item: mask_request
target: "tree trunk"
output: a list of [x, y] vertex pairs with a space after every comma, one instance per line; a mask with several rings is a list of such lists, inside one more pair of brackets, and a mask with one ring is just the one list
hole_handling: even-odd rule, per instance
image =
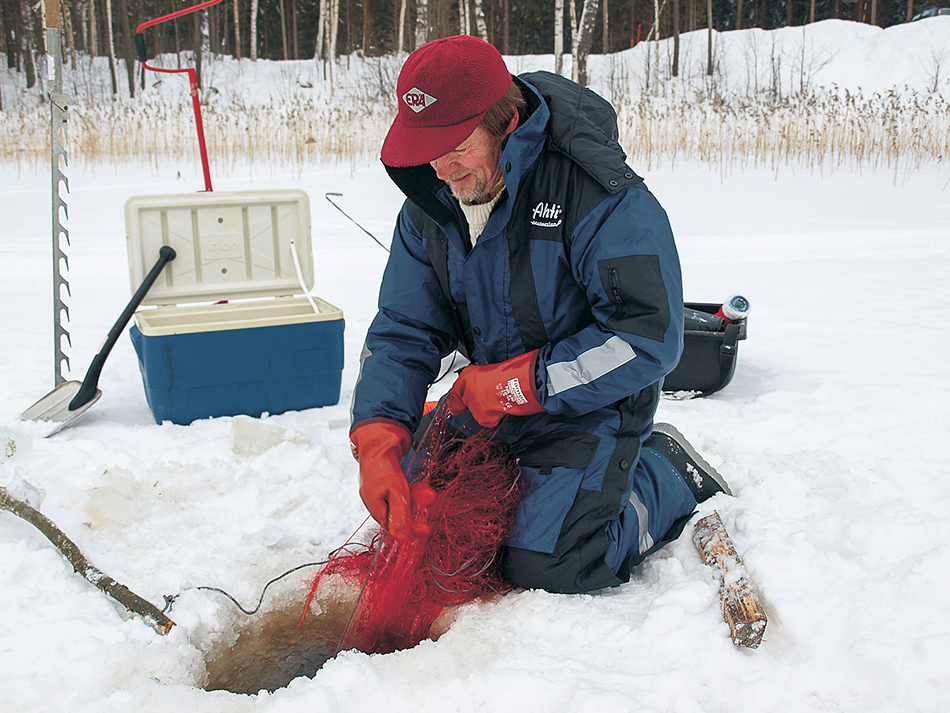
[[428, 0], [416, 0], [415, 46], [415, 48], [419, 48], [429, 40]]
[[19, 33], [15, 30], [19, 23], [14, 18], [19, 15], [19, 7], [15, 4], [15, 0], [0, 0], [0, 12], [2, 12], [4, 38], [6, 50], [7, 68], [19, 70], [18, 64], [19, 54], [16, 50], [16, 41]]
[[743, 5], [743, 0], [737, 0], [736, 21], [736, 29], [741, 31], [742, 27]]
[[327, 16], [329, 11], [328, 0], [320, 0], [318, 24], [317, 28], [314, 59], [318, 60], [325, 59], [326, 52], [325, 51], [326, 43], [325, 41]]
[[299, 47], [298, 13], [297, 0], [291, 0], [291, 57], [296, 60], [300, 58]]
[[362, 0], [363, 7], [362, 20], [362, 39], [361, 43], [363, 56], [368, 56], [370, 47], [370, 38], [371, 20], [370, 5], [369, 0]]
[[575, 55], [574, 55], [578, 37], [577, 14], [576, 0], [570, 0], [569, 5], [570, 35], [570, 40], [572, 56], [572, 63], [575, 63]]
[[65, 48], [68, 48], [70, 56], [72, 69], [76, 70], [76, 49], [72, 18], [73, 14], [73, 9], [69, 3], [65, 3], [62, 7], [63, 25], [63, 31], [65, 35]]
[[467, 0], [458, 0], [459, 22], [459, 30], [458, 34], [463, 35], [470, 35], [470, 23], [468, 14], [469, 10]]
[[502, 33], [502, 53], [507, 55], [511, 54], [510, 41], [510, 0], [503, 0], [502, 7], [503, 14], [502, 23], [503, 32]]
[[401, 53], [405, 51], [406, 47], [405, 40], [406, 17], [408, 5], [408, 0], [400, 0], [399, 23], [397, 46], [397, 51]]
[[476, 28], [479, 37], [484, 41], [488, 42], [488, 36], [487, 25], [484, 12], [483, 4], [483, 0], [474, 0], [474, 16]]
[[106, 7], [107, 29], [107, 35], [109, 63], [112, 80], [113, 95], [117, 95], [117, 80], [115, 74], [115, 66], [116, 62], [112, 15], [112, 0], [105, 0]]
[[555, 73], [559, 75], [562, 73], [563, 65], [564, 43], [564, 0], [555, 0], [554, 33], [554, 37]]
[[870, 21], [870, 25], [877, 25], [877, 0], [871, 0]]
[[[249, 56], [252, 61], [257, 60], [258, 54], [258, 42], [257, 37], [258, 25], [257, 20], [259, 4], [259, 0], [251, 0], [251, 5], [249, 23], [249, 33], [250, 37]], [[321, 12], [321, 22], [323, 16]]]
[[88, 0], [88, 4], [87, 9], [89, 21], [89, 51], [92, 56], [99, 56], [98, 25], [98, 18], [95, 7], [95, 0]]
[[339, 11], [340, 7], [339, 0], [330, 0], [330, 12], [329, 16], [327, 56], [331, 62], [335, 60], [338, 54]]
[[908, 0], [907, 5], [907, 12], [906, 21], [910, 22], [913, 16], [914, 12], [914, 0]]
[[337, 54], [337, 42], [339, 22], [339, 0], [329, 0], [328, 5], [329, 14], [326, 26], [327, 41], [325, 57], [325, 70], [331, 94], [334, 92], [333, 73], [333, 67]]
[[680, 46], [680, 36], [679, 32], [680, 20], [680, 0], [673, 0], [673, 30], [674, 46], [672, 72], [672, 77], [678, 77]]
[[630, 40], [629, 44], [630, 48], [634, 47], [638, 41], [637, 34], [636, 7], [636, 0], [630, 0]]
[[610, 50], [609, 39], [609, 11], [608, 6], [609, 0], [603, 0], [603, 16], [602, 39], [602, 52], [604, 55], [608, 54]]
[[281, 35], [283, 58], [285, 61], [289, 59], [288, 43], [287, 36], [287, 21], [285, 0], [279, 0], [279, 15], [281, 31]]
[[573, 49], [574, 65], [572, 74], [573, 80], [583, 86], [587, 86], [588, 81], [587, 70], [587, 60], [592, 42], [594, 25], [597, 15], [599, 0], [585, 0], [578, 25], [577, 40]]
[[809, 22], [813, 24], [815, 22], [816, 6], [816, 0], [810, 0], [809, 18]]
[[201, 16], [200, 12], [194, 15], [194, 20], [193, 27], [194, 31], [192, 41], [192, 51], [194, 56], [194, 60], [196, 76], [196, 84], [200, 93], [202, 82], [202, 65], [203, 53], [202, 49]]
[[660, 19], [660, 0], [654, 0], [654, 15], [653, 38], [654, 74], [654, 93], [658, 93], [660, 73], [660, 56], [659, 49]]
[[121, 50], [125, 63], [130, 97], [135, 97], [135, 83], [134, 79], [135, 59], [135, 51], [132, 45], [132, 35], [129, 20], [129, 13], [126, 0], [119, 0], [120, 27], [122, 35]]
[[712, 0], [707, 0], [707, 23], [708, 27], [707, 44], [707, 76], [713, 76], [713, 51], [712, 47], [713, 39]]
[[234, 31], [235, 53], [235, 58], [239, 60], [242, 58], [241, 38], [240, 31], [239, 11], [238, 0], [233, 0]]

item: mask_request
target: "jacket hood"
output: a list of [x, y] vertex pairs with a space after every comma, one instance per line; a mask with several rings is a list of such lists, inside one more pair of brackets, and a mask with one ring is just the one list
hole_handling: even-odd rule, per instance
[[[518, 156], [513, 174], [520, 177], [541, 151], [545, 139], [552, 148], [571, 157], [610, 193], [644, 182], [625, 163], [626, 154], [618, 142], [619, 135], [616, 112], [608, 102], [591, 90], [553, 73], [538, 71], [514, 77], [521, 87], [528, 104], [516, 130], [506, 140], [519, 146], [506, 146], [502, 159], [503, 167], [511, 156]], [[394, 167], [383, 164], [391, 178], [407, 197], [438, 223], [445, 224], [455, 219], [455, 212], [437, 196], [446, 187], [429, 164], [412, 167]], [[516, 193], [517, 186], [509, 186], [509, 193]]]
[[521, 79], [537, 89], [549, 108], [548, 138], [554, 148], [571, 157], [610, 193], [643, 182], [625, 162], [626, 154], [619, 143], [619, 132], [616, 112], [610, 103], [591, 90], [556, 74], [544, 70], [520, 75]]

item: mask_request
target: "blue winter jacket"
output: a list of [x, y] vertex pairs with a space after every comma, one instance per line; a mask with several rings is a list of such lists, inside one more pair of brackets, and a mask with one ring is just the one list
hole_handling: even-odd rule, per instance
[[536, 383], [541, 404], [549, 415], [574, 418], [614, 404], [637, 401], [640, 392], [651, 393], [645, 427], [652, 418], [661, 379], [675, 367], [682, 349], [683, 304], [680, 266], [667, 215], [626, 162], [617, 138], [616, 115], [608, 103], [594, 93], [556, 75], [540, 71], [516, 78], [529, 104], [516, 130], [506, 139], [500, 163], [507, 192], [497, 206], [473, 249], [459, 204], [429, 166], [386, 169], [409, 198], [398, 216], [390, 258], [381, 283], [378, 313], [367, 334], [352, 406], [352, 426], [370, 418], [387, 417], [416, 430], [429, 386], [438, 375], [441, 359], [460, 346], [475, 364], [497, 363], [539, 347]]

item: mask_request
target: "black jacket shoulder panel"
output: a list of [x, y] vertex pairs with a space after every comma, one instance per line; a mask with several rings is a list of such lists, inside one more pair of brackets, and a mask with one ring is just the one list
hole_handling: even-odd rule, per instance
[[626, 155], [618, 141], [619, 135], [616, 112], [609, 102], [591, 90], [556, 74], [543, 70], [520, 75], [521, 79], [537, 89], [549, 108], [550, 116], [547, 132], [551, 146], [576, 161], [609, 192], [613, 193], [632, 186], [643, 187], [643, 180], [625, 163]]

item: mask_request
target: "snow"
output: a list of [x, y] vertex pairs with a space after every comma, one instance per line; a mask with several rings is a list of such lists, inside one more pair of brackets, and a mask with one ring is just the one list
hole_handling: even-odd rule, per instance
[[[267, 581], [298, 565], [322, 560], [365, 520], [347, 439], [348, 405], [387, 254], [323, 198], [325, 193], [385, 243], [402, 199], [377, 162], [344, 167], [235, 167], [214, 179], [217, 191], [281, 187], [303, 188], [311, 198], [317, 295], [343, 309], [346, 321], [342, 396], [339, 405], [254, 419], [218, 418], [183, 426], [153, 423], [130, 340], [122, 336], [99, 379], [103, 397], [73, 426], [45, 439], [46, 425], [19, 421], [19, 413], [52, 388], [49, 178], [46, 169], [2, 165], [0, 261], [0, 485], [36, 505], [75, 541], [94, 565], [161, 608], [164, 596], [180, 594], [169, 613], [177, 625], [164, 637], [84, 581], [36, 530], [7, 512], [0, 515], [0, 711], [193, 711], [197, 713], [311, 711], [667, 711], [671, 712], [945, 710], [950, 642], [950, 466], [945, 451], [950, 423], [950, 331], [950, 173], [939, 163], [914, 171], [748, 169], [725, 173], [700, 165], [653, 166], [645, 178], [671, 217], [681, 256], [688, 301], [718, 301], [737, 291], [751, 299], [749, 329], [731, 385], [708, 399], [662, 400], [657, 419], [673, 423], [728, 480], [736, 497], [717, 496], [698, 510], [719, 511], [770, 615], [764, 643], [755, 651], [734, 648], [721, 617], [713, 574], [686, 535], [646, 561], [625, 586], [584, 596], [523, 592], [467, 607], [444, 637], [389, 656], [344, 652], [310, 677], [256, 697], [206, 690], [206, 663], [250, 621], [219, 593], [196, 587], [220, 587], [252, 609]], [[157, 166], [68, 166], [71, 377], [79, 380], [130, 295], [122, 207], [132, 195], [199, 191], [200, 166], [167, 162]], [[942, 49], [950, 18], [936, 18], [882, 31], [851, 23], [821, 23], [810, 36], [842, 49], [821, 71], [822, 82], [881, 90], [879, 66], [890, 82], [925, 82], [918, 62], [900, 58], [899, 47], [922, 57]], [[286, 576], [267, 591], [261, 616], [283, 611], [300, 612], [314, 568]]]

